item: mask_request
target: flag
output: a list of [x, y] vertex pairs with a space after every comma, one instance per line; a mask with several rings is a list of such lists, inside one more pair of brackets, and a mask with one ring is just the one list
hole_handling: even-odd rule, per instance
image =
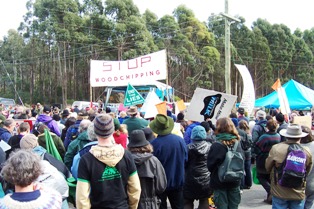
[[277, 91], [280, 107], [280, 110], [282, 114], [286, 115], [290, 113], [291, 113], [290, 107], [285, 90], [281, 85], [280, 79], [276, 79], [278, 80], [272, 85], [272, 88], [276, 91]]
[[278, 88], [279, 89], [281, 87], [281, 83], [279, 77], [276, 82], [272, 85], [272, 90], [273, 88], [276, 92]]

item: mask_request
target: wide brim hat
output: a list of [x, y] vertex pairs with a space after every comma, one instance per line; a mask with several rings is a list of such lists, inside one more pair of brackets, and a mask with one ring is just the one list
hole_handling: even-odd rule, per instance
[[281, 135], [288, 138], [302, 138], [308, 135], [308, 133], [302, 132], [301, 126], [296, 124], [292, 124], [288, 126], [287, 129], [283, 129], [278, 133]]
[[149, 143], [146, 139], [145, 135], [143, 131], [144, 130], [136, 130], [132, 131], [129, 137], [129, 142], [127, 146], [130, 148], [138, 147], [142, 147], [148, 145]]
[[168, 116], [166, 116], [162, 114], [157, 114], [155, 118], [149, 125], [153, 132], [159, 135], [165, 135], [170, 134], [174, 127], [174, 122], [172, 118]]
[[138, 111], [136, 106], [132, 106], [127, 110], [127, 114], [132, 115], [137, 114]]
[[153, 131], [152, 132], [151, 128], [147, 127], [140, 130], [143, 130], [144, 134], [145, 134], [146, 140], [151, 141], [155, 139], [155, 137]]
[[69, 110], [65, 109], [64, 109], [61, 115], [64, 116], [69, 116], [70, 114]]

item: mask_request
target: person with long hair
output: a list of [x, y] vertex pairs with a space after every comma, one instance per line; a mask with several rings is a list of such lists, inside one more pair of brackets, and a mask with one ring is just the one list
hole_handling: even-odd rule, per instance
[[246, 120], [241, 120], [240, 119], [238, 128], [240, 136], [242, 133], [242, 137], [243, 143], [247, 143], [246, 146], [247, 147], [242, 147], [244, 154], [245, 157], [244, 162], [245, 176], [243, 177], [242, 184], [242, 188], [245, 189], [250, 189], [250, 188], [252, 185], [251, 163], [251, 155], [252, 137], [250, 129], [248, 124]]
[[143, 130], [134, 130], [129, 137], [130, 141], [128, 145], [128, 150], [132, 153], [137, 169], [140, 181], [141, 189], [141, 195], [139, 204], [137, 209], [145, 209], [149, 208], [151, 209], [155, 209], [159, 208], [160, 200], [157, 195], [161, 194], [166, 189], [167, 185], [167, 180], [165, 172], [163, 167], [160, 161], [152, 154], [153, 150], [152, 146], [146, 138]]
[[[207, 165], [208, 169], [211, 173], [210, 182], [210, 186], [214, 193], [214, 202], [218, 209], [237, 209], [239, 205], [241, 200], [240, 187], [241, 181], [227, 182], [220, 182], [218, 175], [218, 168], [223, 162], [225, 158], [228, 148], [232, 148], [237, 141], [239, 144], [240, 137], [237, 130], [234, 125], [230, 118], [223, 117], [217, 120], [216, 125], [215, 133], [217, 142], [213, 143], [209, 151], [207, 161]], [[237, 146], [236, 151], [241, 153], [244, 159], [243, 152], [241, 146]]]

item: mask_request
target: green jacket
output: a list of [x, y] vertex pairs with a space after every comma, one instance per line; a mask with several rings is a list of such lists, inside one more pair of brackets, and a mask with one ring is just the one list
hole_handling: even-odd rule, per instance
[[69, 144], [67, 151], [64, 158], [64, 162], [68, 169], [71, 170], [71, 168], [73, 161], [74, 157], [86, 144], [90, 142], [89, 138], [88, 137], [87, 131], [83, 131], [85, 132], [80, 133], [78, 137]]
[[[51, 132], [50, 133], [51, 135], [55, 145], [59, 153], [63, 160], [65, 153], [65, 149], [62, 141], [60, 137], [59, 137], [55, 134]], [[38, 141], [39, 145], [45, 148], [46, 149], [47, 149], [46, 147], [46, 143], [45, 134], [42, 134], [38, 135]]]

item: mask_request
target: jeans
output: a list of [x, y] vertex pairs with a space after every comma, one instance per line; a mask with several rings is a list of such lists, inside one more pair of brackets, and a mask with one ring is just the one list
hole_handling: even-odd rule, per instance
[[249, 158], [250, 159], [246, 159], [244, 162], [245, 175], [243, 177], [241, 184], [241, 188], [250, 187], [252, 186], [252, 180], [251, 165], [251, 159]]
[[272, 199], [272, 209], [288, 209], [286, 208], [293, 209], [303, 209], [305, 201], [303, 200], [286, 200], [279, 198], [273, 196]]
[[214, 200], [215, 206], [219, 209], [238, 209], [238, 207], [241, 201], [240, 187], [236, 187], [236, 188], [220, 190], [214, 190]]
[[183, 209], [183, 205], [184, 200], [183, 195], [183, 189], [179, 189], [177, 190], [167, 190], [163, 192], [163, 193], [159, 195], [159, 197], [161, 200], [160, 209], [167, 209], [167, 198], [168, 198], [172, 209]]
[[[199, 199], [199, 204], [198, 209], [208, 209], [209, 207], [209, 203], [208, 198], [202, 198], [204, 199]], [[194, 209], [194, 199], [184, 199], [184, 209]]]
[[260, 183], [266, 191], [267, 193], [267, 197], [270, 193], [270, 188], [271, 190], [270, 181], [270, 174], [265, 174], [257, 173], [257, 177]]

